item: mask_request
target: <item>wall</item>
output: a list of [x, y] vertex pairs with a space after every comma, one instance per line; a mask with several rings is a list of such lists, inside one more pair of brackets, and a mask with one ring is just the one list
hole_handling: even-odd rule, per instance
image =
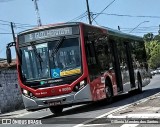
[[20, 88], [18, 84], [17, 78], [17, 74], [16, 67], [12, 67], [14, 68], [0, 68], [0, 113], [3, 113], [17, 110], [25, 108], [24, 107], [22, 97], [20, 92]]

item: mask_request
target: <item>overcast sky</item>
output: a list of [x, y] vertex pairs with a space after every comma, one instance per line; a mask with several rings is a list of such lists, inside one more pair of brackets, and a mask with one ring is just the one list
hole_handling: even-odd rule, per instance
[[[90, 11], [91, 11], [94, 17], [110, 4], [113, 1], [114, 1], [108, 8], [93, 21], [93, 25], [105, 26], [116, 29], [119, 25], [122, 31], [128, 33], [131, 31], [133, 32], [131, 33], [139, 36], [143, 36], [144, 34], [149, 32], [153, 32], [153, 34], [157, 34], [159, 28], [160, 20], [160, 0], [105, 0], [89, 0], [90, 7]], [[37, 20], [33, 0], [0, 0], [0, 58], [5, 58], [5, 48], [7, 43], [13, 41], [11, 33], [10, 22], [18, 23], [14, 27], [15, 33], [17, 33], [26, 29], [31, 28], [35, 25], [37, 25]], [[86, 7], [86, 0], [38, 0], [39, 13], [41, 18], [42, 24], [52, 24], [62, 22], [75, 21], [79, 21], [83, 22], [88, 23], [87, 14], [85, 17]], [[74, 19], [79, 16], [80, 16], [78, 20]], [[81, 16], [81, 14], [85, 14]]]

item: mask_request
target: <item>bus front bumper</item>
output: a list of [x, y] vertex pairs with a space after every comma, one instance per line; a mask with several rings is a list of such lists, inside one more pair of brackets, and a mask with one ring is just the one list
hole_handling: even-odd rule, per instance
[[36, 98], [32, 99], [23, 95], [22, 96], [23, 100], [26, 110], [30, 111], [35, 110], [37, 110], [50, 107], [52, 106], [65, 105], [63, 106], [68, 105], [73, 105], [77, 103], [88, 102], [92, 101], [92, 97], [90, 89], [90, 87], [87, 83], [87, 85], [79, 91], [77, 92], [71, 92], [73, 93], [63, 95], [50, 97], [40, 98]]

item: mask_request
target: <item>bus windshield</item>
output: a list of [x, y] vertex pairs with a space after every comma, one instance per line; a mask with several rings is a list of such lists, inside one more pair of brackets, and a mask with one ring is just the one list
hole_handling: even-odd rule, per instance
[[[63, 39], [62, 43], [58, 40], [52, 40], [38, 44], [34, 43], [34, 45], [36, 49], [36, 54], [33, 48], [33, 46], [30, 46], [21, 48], [22, 54], [22, 73], [25, 78], [26, 81], [35, 80], [47, 79], [54, 78], [60, 78], [65, 76], [69, 76], [82, 73], [81, 72], [81, 60], [80, 49], [79, 38], [71, 38], [67, 39]], [[42, 60], [40, 61], [37, 56], [38, 54]]]

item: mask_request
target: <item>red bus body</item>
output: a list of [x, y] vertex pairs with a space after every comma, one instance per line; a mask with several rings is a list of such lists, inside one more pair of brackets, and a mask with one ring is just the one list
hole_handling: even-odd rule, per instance
[[[101, 100], [107, 98], [106, 83], [106, 79], [110, 81], [112, 93], [112, 97], [120, 94], [121, 93], [129, 92], [130, 91], [138, 88], [138, 85], [135, 85], [135, 87], [130, 88], [126, 91], [118, 91], [116, 75], [116, 72], [111, 70], [106, 71], [92, 80], [90, 78], [90, 73], [88, 67], [88, 63], [87, 61], [85, 40], [86, 36], [86, 26], [90, 28], [98, 29], [100, 33], [104, 36], [109, 38], [110, 36], [112, 37], [116, 35], [109, 34], [108, 30], [106, 29], [88, 25], [83, 23], [69, 23], [67, 24], [63, 24], [53, 25], [42, 27], [37, 28], [20, 33], [18, 36], [20, 36], [24, 35], [29, 34], [36, 31], [42, 31], [46, 29], [51, 29], [49, 28], [55, 29], [61, 27], [61, 28], [71, 26], [78, 26], [79, 30], [79, 35], [81, 58], [81, 63], [82, 67], [81, 74], [75, 78], [75, 80], [70, 83], [67, 83], [55, 85], [54, 84], [56, 81], [56, 84], [62, 80], [61, 78], [55, 79], [54, 79], [53, 83], [49, 83], [54, 85], [52, 86], [45, 87], [39, 88], [32, 88], [24, 83], [21, 70], [22, 71], [19, 58], [17, 61], [18, 79], [18, 81], [21, 88], [24, 104], [27, 110], [37, 110], [50, 107], [54, 107], [61, 106], [65, 107], [70, 106], [76, 104], [89, 102]], [[19, 37], [18, 37], [18, 41], [16, 44], [17, 49], [18, 49], [22, 48], [20, 46]], [[80, 83], [82, 86], [78, 90], [74, 90], [76, 85], [79, 87]], [[47, 79], [43, 81], [49, 82], [47, 80]], [[146, 86], [149, 82], [149, 81], [145, 84]], [[135, 72], [137, 73], [140, 74], [140, 70], [139, 72]], [[72, 70], [74, 74], [74, 72], [76, 70]], [[96, 34], [95, 31], [94, 34]], [[71, 72], [66, 72], [69, 73]], [[142, 75], [141, 78], [143, 77]]]

